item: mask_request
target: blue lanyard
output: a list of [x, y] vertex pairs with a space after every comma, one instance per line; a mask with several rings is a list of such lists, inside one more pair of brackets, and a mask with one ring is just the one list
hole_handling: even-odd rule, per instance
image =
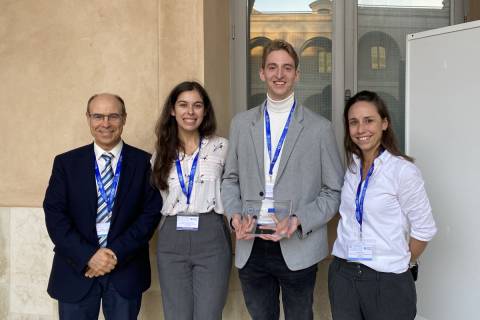
[[365, 180], [362, 188], [362, 181], [363, 175], [362, 164], [361, 167], [361, 177], [357, 190], [355, 202], [356, 204], [356, 219], [358, 222], [360, 226], [360, 232], [362, 232], [363, 212], [363, 207], [366, 191], [368, 187], [369, 180], [374, 170], [374, 165], [373, 162], [371, 166], [369, 169]]
[[272, 158], [272, 148], [271, 137], [270, 120], [269, 115], [267, 109], [267, 101], [265, 101], [264, 108], [266, 132], [267, 147], [270, 159], [269, 174], [271, 177], [273, 174], [273, 169], [278, 158], [280, 153], [289, 128], [289, 124], [296, 105], [296, 100], [293, 104], [286, 122], [280, 138], [274, 154], [273, 159]]
[[98, 188], [101, 195], [103, 199], [106, 203], [109, 212], [112, 212], [114, 200], [121, 170], [122, 165], [123, 151], [120, 155], [116, 168], [115, 173], [110, 191], [108, 195], [107, 194], [102, 181], [97, 162], [95, 156], [94, 157], [95, 171], [95, 175]]
[[186, 188], [180, 161], [178, 157], [177, 156], [176, 163], [176, 169], [178, 177], [182, 191], [186, 197], [187, 199], [187, 205], [191, 204], [190, 203], [190, 199], [193, 188], [195, 174], [199, 157], [201, 144], [202, 143], [202, 139], [200, 138], [199, 144], [198, 151], [193, 161], [189, 176], [188, 189]]

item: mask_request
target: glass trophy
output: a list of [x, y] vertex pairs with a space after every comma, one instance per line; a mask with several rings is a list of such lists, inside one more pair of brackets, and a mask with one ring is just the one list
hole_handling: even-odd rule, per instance
[[290, 217], [292, 204], [291, 200], [277, 200], [265, 199], [263, 200], [246, 200], [243, 208], [242, 217], [243, 221], [248, 223], [247, 234], [254, 236], [259, 236], [263, 234], [271, 234], [275, 233], [277, 223]]

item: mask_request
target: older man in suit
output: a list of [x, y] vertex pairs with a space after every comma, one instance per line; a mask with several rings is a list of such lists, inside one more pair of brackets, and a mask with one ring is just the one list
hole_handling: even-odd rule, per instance
[[54, 244], [55, 253], [48, 288], [48, 294], [59, 301], [59, 319], [98, 319], [101, 301], [105, 319], [136, 319], [140, 309], [142, 293], [150, 286], [149, 240], [159, 222], [162, 202], [160, 195], [150, 184], [150, 154], [122, 142], [121, 135], [127, 116], [123, 100], [117, 95], [104, 93], [92, 96], [87, 103], [87, 119], [94, 142], [57, 156], [54, 161], [52, 173], [45, 197], [44, 206], [47, 229]]
[[[279, 319], [279, 293], [281, 289], [285, 319], [313, 319], [312, 303], [318, 262], [328, 254], [326, 224], [338, 210], [343, 171], [331, 125], [329, 121], [305, 108], [295, 100], [294, 85], [299, 78], [298, 57], [292, 46], [286, 41], [274, 40], [264, 49], [260, 77], [267, 87], [267, 99], [262, 105], [236, 115], [232, 122], [230, 134], [230, 143], [222, 185], [222, 199], [232, 227], [235, 231], [237, 239], [236, 252], [236, 265], [239, 269], [239, 275], [246, 304], [250, 314], [254, 320]], [[248, 231], [252, 221], [241, 214], [246, 200], [274, 201], [279, 200], [291, 200], [292, 215], [277, 223], [272, 234], [264, 234], [254, 239]]]

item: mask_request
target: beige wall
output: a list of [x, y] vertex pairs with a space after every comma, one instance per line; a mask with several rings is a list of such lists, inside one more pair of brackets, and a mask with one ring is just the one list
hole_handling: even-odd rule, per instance
[[2, 172], [0, 182], [0, 206], [40, 206], [48, 180], [54, 155], [91, 141], [85, 117], [85, 103], [93, 93], [106, 91], [118, 93], [126, 100], [128, 117], [124, 136], [127, 142], [146, 148], [151, 144], [152, 116], [157, 113], [159, 94], [158, 69], [159, 65], [158, 4], [156, 0], [130, 1], [3, 1], [0, 8], [0, 43], [0, 117], [5, 120], [0, 128], [2, 151], [0, 155], [0, 165]]
[[174, 85], [183, 80], [197, 80], [203, 82], [204, 74], [204, 60], [203, 1], [201, 0], [158, 0], [158, 51], [159, 57], [158, 80], [162, 105], [164, 99]]
[[204, 76], [206, 88], [210, 95], [214, 106], [218, 123], [218, 134], [225, 137], [228, 137], [230, 119], [231, 117], [229, 103], [229, 89], [230, 85], [229, 60], [229, 42], [230, 38], [229, 17], [229, 1], [209, 0], [204, 0], [204, 54], [205, 60]]
[[188, 78], [204, 82], [215, 104], [219, 125], [219, 133], [225, 135], [228, 131], [230, 115], [228, 105], [229, 90], [228, 79], [228, 1], [214, 0], [189, 0], [55, 1], [26, 0], [22, 1], [1, 1], [0, 8], [0, 85], [0, 117], [4, 120], [0, 129], [0, 166], [2, 170], [0, 182], [0, 206], [40, 207], [50, 173], [53, 158], [56, 154], [91, 142], [85, 116], [85, 102], [94, 93], [109, 91], [120, 95], [126, 100], [128, 116], [123, 138], [129, 143], [151, 151], [154, 143], [153, 127], [164, 98], [175, 84]]

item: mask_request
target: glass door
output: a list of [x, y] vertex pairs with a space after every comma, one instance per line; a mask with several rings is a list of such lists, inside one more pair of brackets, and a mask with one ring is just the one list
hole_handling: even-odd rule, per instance
[[386, 103], [392, 117], [393, 127], [396, 133], [400, 147], [404, 150], [405, 124], [405, 72], [406, 38], [408, 34], [450, 25], [452, 13], [450, 0], [357, 0], [354, 9], [355, 13], [354, 24], [356, 49], [351, 51], [357, 55], [353, 58], [355, 62], [355, 91], [366, 90], [376, 91]]
[[297, 100], [305, 106], [331, 120], [332, 116], [332, 75], [333, 65], [332, 61], [333, 19], [332, 1], [328, 0], [320, 1], [303, 0], [289, 1], [265, 0], [250, 0], [248, 8], [249, 12], [247, 84], [248, 107], [252, 108], [262, 103], [265, 98], [265, 87], [258, 74], [261, 63], [263, 48], [271, 41], [275, 39], [285, 39], [293, 45], [299, 56], [300, 81], [296, 85], [295, 92]]
[[[398, 137], [400, 146], [404, 148], [405, 45], [407, 34], [445, 26], [453, 24], [453, 0], [308, 0], [235, 0], [230, 2], [232, 22], [231, 39], [231, 107], [232, 115], [256, 106], [264, 100], [265, 88], [258, 75], [263, 47], [270, 41], [277, 38], [285, 39], [293, 44], [300, 58], [300, 80], [295, 89], [298, 100], [307, 107], [321, 114], [332, 121], [339, 146], [342, 151], [343, 129], [342, 116], [345, 100], [357, 91], [366, 89], [378, 92], [386, 102], [393, 117], [393, 125]], [[461, 21], [463, 3], [456, 0], [455, 21]]]

